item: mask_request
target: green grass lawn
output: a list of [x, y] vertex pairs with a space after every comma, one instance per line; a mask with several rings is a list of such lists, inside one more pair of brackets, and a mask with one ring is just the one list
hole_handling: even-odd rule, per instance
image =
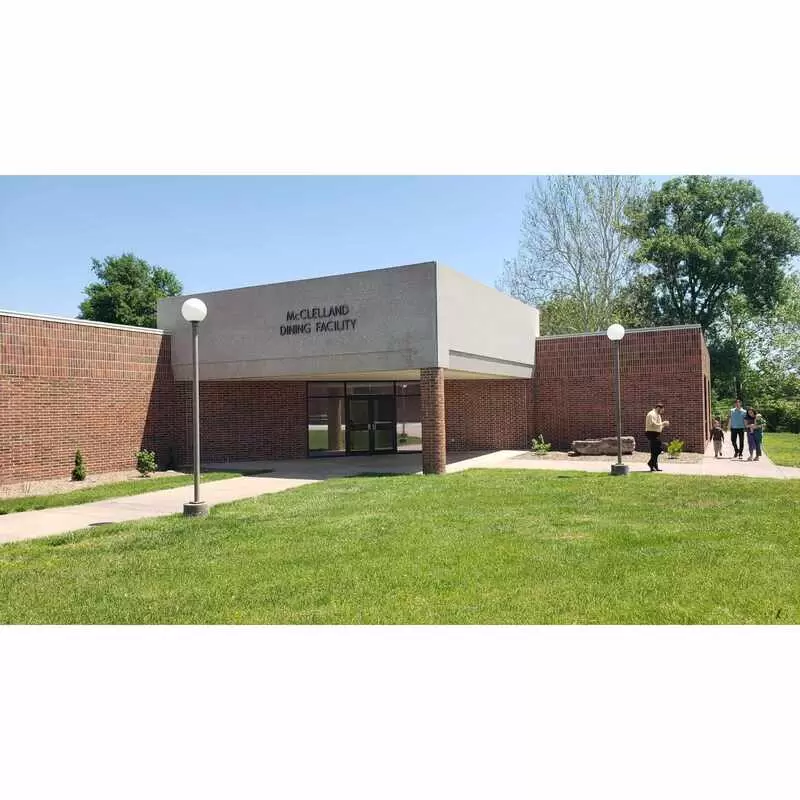
[[800, 467], [800, 434], [766, 432], [764, 436], [762, 446], [764, 451], [773, 463], [781, 466]]
[[[151, 478], [138, 478], [131, 480], [113, 483], [109, 483], [63, 493], [47, 495], [34, 495], [0, 499], [0, 515], [10, 513], [82, 504], [111, 498], [136, 495], [148, 492], [179, 487], [194, 483], [192, 474]], [[201, 475], [201, 482], [214, 481], [241, 475], [241, 472], [215, 472]]]
[[0, 546], [0, 623], [796, 623], [800, 621], [800, 493], [794, 481], [634, 474], [624, 479], [593, 473], [476, 470], [445, 476], [401, 476], [340, 479], [212, 508], [209, 518], [192, 520], [179, 516], [101, 527], [90, 532]]

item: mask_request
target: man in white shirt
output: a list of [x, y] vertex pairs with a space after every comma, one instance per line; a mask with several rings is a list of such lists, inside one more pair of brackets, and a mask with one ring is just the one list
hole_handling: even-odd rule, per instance
[[657, 402], [655, 406], [646, 416], [646, 435], [650, 444], [650, 459], [647, 463], [651, 471], [662, 471], [658, 466], [658, 456], [662, 451], [661, 438], [660, 440], [662, 429], [669, 425], [668, 421], [662, 420], [661, 413], [664, 407], [663, 402]]

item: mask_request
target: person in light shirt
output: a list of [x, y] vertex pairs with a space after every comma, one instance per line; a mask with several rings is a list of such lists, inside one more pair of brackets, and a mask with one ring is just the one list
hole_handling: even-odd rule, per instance
[[730, 439], [734, 447], [734, 454], [733, 458], [741, 460], [743, 451], [744, 443], [745, 421], [747, 413], [742, 406], [740, 399], [736, 399], [734, 408], [730, 409], [729, 422]]
[[650, 459], [647, 463], [651, 471], [662, 471], [658, 466], [658, 456], [662, 452], [661, 435], [662, 430], [669, 425], [669, 421], [663, 420], [661, 416], [664, 406], [662, 402], [658, 402], [652, 410], [646, 415], [646, 435], [650, 444]]

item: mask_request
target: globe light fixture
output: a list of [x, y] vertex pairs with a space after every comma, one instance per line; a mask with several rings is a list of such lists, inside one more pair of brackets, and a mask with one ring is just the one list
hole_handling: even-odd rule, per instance
[[201, 322], [207, 317], [207, 307], [205, 303], [198, 298], [189, 298], [182, 304], [181, 313], [184, 319], [188, 322]]
[[616, 400], [617, 457], [617, 463], [611, 466], [611, 475], [627, 475], [629, 471], [628, 466], [622, 463], [621, 429], [622, 425], [621, 394], [620, 369], [620, 358], [619, 353], [620, 343], [626, 332], [622, 325], [616, 323], [609, 326], [607, 330], [607, 337], [612, 343], [613, 354], [612, 363]]
[[620, 324], [615, 323], [609, 326], [607, 330], [607, 337], [612, 341], [618, 341], [622, 340], [625, 334], [625, 328]]
[[193, 360], [193, 463], [194, 485], [194, 502], [184, 503], [184, 516], [207, 516], [209, 510], [208, 505], [200, 500], [199, 478], [200, 472], [200, 436], [199, 413], [199, 324], [207, 317], [207, 308], [205, 303], [198, 298], [190, 298], [183, 302], [181, 309], [182, 318], [191, 324], [192, 328]]

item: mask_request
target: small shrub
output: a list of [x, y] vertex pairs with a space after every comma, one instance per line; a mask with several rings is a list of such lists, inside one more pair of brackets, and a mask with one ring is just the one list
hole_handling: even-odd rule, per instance
[[77, 481], [83, 481], [86, 477], [87, 472], [84, 459], [80, 450], [78, 449], [75, 455], [74, 467], [71, 474], [72, 480]]
[[544, 454], [551, 450], [552, 445], [544, 441], [542, 433], [540, 433], [538, 437], [532, 440], [531, 447], [532, 451], [537, 454]]
[[142, 450], [136, 453], [137, 469], [142, 476], [146, 477], [153, 472], [157, 470], [157, 465], [154, 451]]
[[758, 403], [758, 409], [765, 418], [769, 429], [778, 432], [800, 433], [800, 400], [779, 399]]
[[669, 456], [674, 458], [680, 455], [680, 453], [683, 451], [684, 443], [681, 439], [673, 439], [668, 443], [667, 450]]

